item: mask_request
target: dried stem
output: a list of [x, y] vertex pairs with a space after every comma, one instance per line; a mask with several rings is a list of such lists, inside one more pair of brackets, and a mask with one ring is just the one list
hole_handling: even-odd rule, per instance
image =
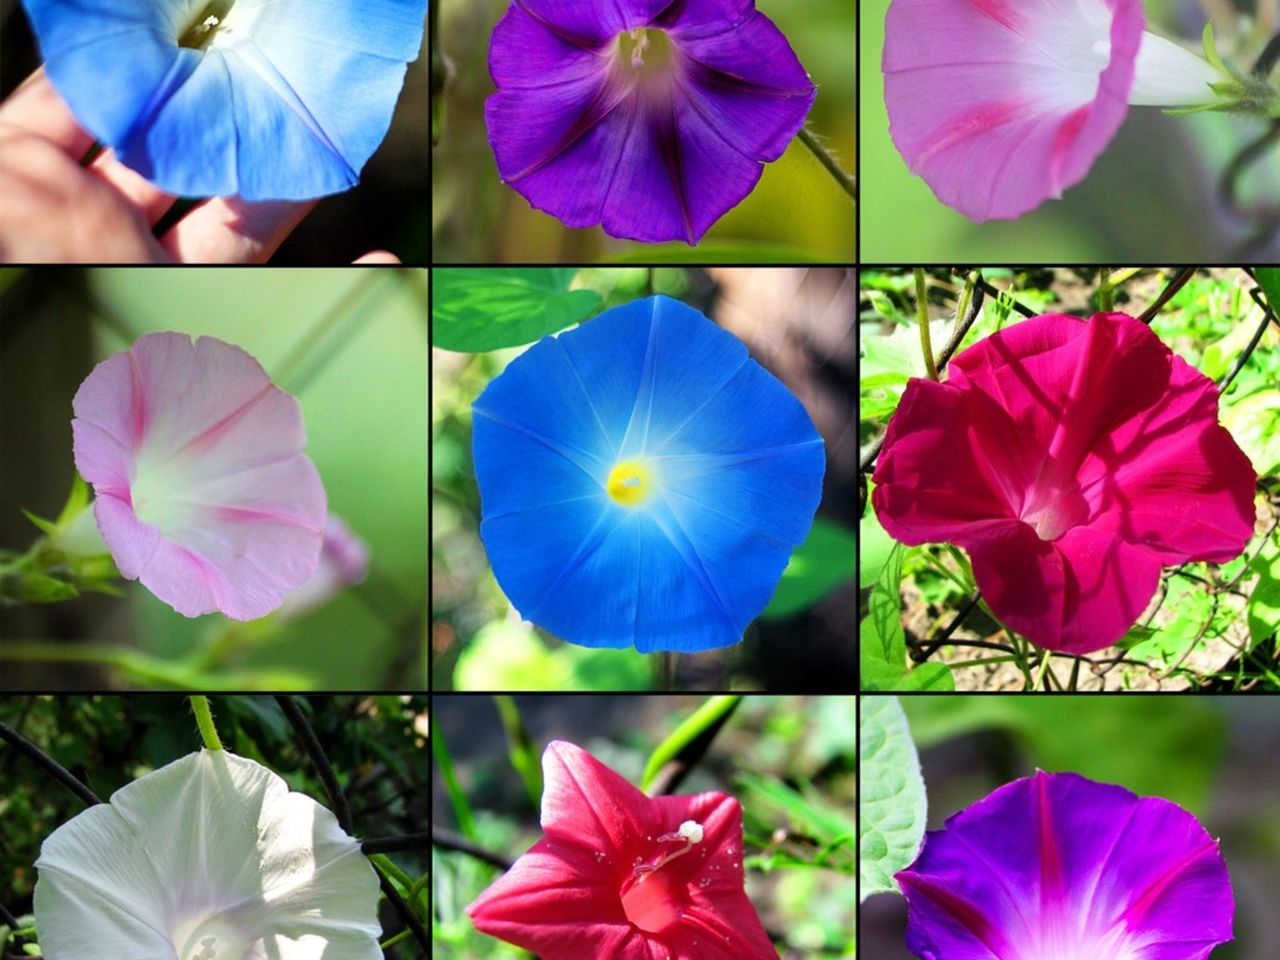
[[96, 805], [102, 802], [89, 787], [73, 775], [50, 756], [30, 741], [4, 723], [0, 721], [0, 737], [43, 768], [64, 786], [71, 791], [87, 805]]

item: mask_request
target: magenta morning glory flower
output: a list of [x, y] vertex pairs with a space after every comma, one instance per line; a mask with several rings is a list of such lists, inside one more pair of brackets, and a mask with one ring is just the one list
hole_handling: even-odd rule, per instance
[[615, 960], [777, 960], [777, 955], [744, 889], [742, 809], [737, 799], [720, 792], [650, 798], [576, 745], [556, 740], [547, 746], [542, 759], [544, 783], [540, 820], [545, 835], [466, 909], [477, 930], [538, 953], [545, 960], [608, 958]]
[[892, 139], [913, 173], [923, 177], [940, 200], [975, 221], [1016, 218], [1082, 180], [1122, 124], [1129, 105], [1179, 106], [1211, 102], [1215, 97], [1208, 84], [1224, 79], [1208, 63], [1173, 43], [1145, 30], [1142, 0], [892, 0], [886, 19], [882, 66]]
[[169, 332], [144, 335], [130, 349], [100, 362], [81, 385], [73, 400], [74, 455], [78, 471], [95, 488], [95, 519], [123, 577], [138, 580], [181, 614], [194, 616], [219, 610], [237, 621], [258, 618], [279, 607], [286, 593], [309, 579], [317, 571], [326, 519], [326, 495], [315, 467], [303, 452], [305, 435], [299, 402], [273, 385], [260, 364], [242, 349], [217, 339]]
[[1085, 322], [1069, 315], [1043, 315], [1006, 327], [955, 356], [942, 383], [912, 378], [889, 425], [875, 473], [874, 508], [887, 532], [901, 543], [954, 542], [969, 551], [976, 581], [994, 614], [1035, 643], [1051, 650], [1085, 654], [1113, 645], [1137, 619], [1157, 589], [1161, 568], [1195, 560], [1224, 563], [1238, 556], [1253, 533], [1255, 476], [1250, 462], [1218, 419], [1218, 391], [1213, 382], [1175, 355], [1143, 322], [1124, 314], [1106, 312]]
[[617, 0], [577, 4], [562, 0], [515, 0], [493, 32], [488, 64], [498, 91], [485, 102], [489, 137], [502, 178], [534, 205], [575, 228], [599, 224], [612, 236], [652, 242], [674, 240], [696, 243], [713, 223], [752, 191], [766, 162], [778, 159], [800, 128], [817, 92], [783, 35], [749, 0]]
[[1231, 940], [1234, 903], [1228, 872], [1217, 843], [1190, 813], [1164, 798], [1141, 798], [1122, 787], [1095, 782], [1073, 773], [1038, 774], [1014, 781], [946, 820], [945, 829], [928, 832], [916, 862], [896, 876], [908, 903], [907, 947], [923, 960], [1204, 960], [1218, 944]]

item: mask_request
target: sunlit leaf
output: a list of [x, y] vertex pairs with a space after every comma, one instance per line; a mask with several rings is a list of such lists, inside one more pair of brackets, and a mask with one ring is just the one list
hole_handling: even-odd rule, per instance
[[915, 746], [899, 701], [893, 697], [870, 696], [862, 698], [859, 726], [859, 864], [860, 894], [863, 899], [875, 893], [900, 891], [893, 875], [910, 865], [919, 849], [924, 833], [927, 809], [925, 790]]
[[444, 349], [466, 352], [478, 352], [527, 344], [586, 319], [600, 308], [602, 300], [595, 290], [569, 290], [576, 271], [570, 268], [443, 268], [433, 271], [431, 343]]

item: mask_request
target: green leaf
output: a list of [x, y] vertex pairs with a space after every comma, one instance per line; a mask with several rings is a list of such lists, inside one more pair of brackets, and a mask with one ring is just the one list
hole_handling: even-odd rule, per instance
[[694, 247], [681, 243], [646, 245], [618, 256], [609, 258], [608, 262], [623, 264], [684, 264], [735, 263], [742, 264], [817, 263], [823, 262], [823, 258], [807, 251], [790, 247], [745, 241], [725, 242], [704, 242]]
[[602, 298], [593, 290], [569, 290], [575, 272], [572, 268], [441, 268], [433, 271], [431, 343], [444, 349], [466, 352], [479, 352], [527, 344], [586, 319], [600, 308]]
[[1249, 458], [1256, 473], [1262, 476], [1270, 476], [1280, 470], [1280, 410], [1277, 406], [1274, 390], [1261, 390], [1232, 403], [1221, 410], [1221, 422]]
[[899, 677], [891, 689], [903, 691], [929, 690], [934, 691], [951, 691], [955, 689], [954, 675], [947, 664], [938, 662], [920, 664]]
[[880, 892], [900, 892], [893, 874], [910, 865], [918, 851], [924, 835], [927, 809], [925, 790], [915, 746], [898, 698], [869, 696], [862, 698], [859, 726], [859, 871], [861, 899]]
[[1273, 312], [1280, 314], [1280, 268], [1258, 268], [1253, 272]]
[[806, 609], [842, 583], [855, 580], [855, 562], [857, 542], [853, 532], [819, 517], [814, 522], [806, 539], [793, 553], [783, 573], [775, 594], [761, 615], [765, 619], [786, 617]]
[[452, 762], [450, 753], [442, 735], [437, 731], [433, 731], [429, 737], [434, 758], [453, 810], [459, 829], [463, 835], [474, 841], [478, 839], [476, 829], [475, 818], [466, 794], [457, 778]]
[[874, 585], [868, 603], [868, 616], [862, 620], [859, 631], [860, 661], [864, 689], [876, 690], [891, 688], [882, 684], [906, 673], [905, 637], [900, 620], [900, 588], [903, 548], [895, 544]]
[[21, 603], [54, 603], [74, 598], [79, 595], [77, 588], [72, 583], [36, 572], [25, 571], [8, 575], [0, 578], [0, 597], [14, 600]]
[[641, 781], [641, 789], [647, 789], [663, 766], [678, 757], [700, 738], [713, 736], [727, 720], [742, 699], [741, 695], [719, 695], [710, 697], [655, 748], [648, 759]]
[[[859, 526], [859, 539], [861, 548], [859, 558], [859, 588], [865, 588], [873, 585], [882, 573], [892, 554], [896, 543], [884, 530], [873, 507], [868, 507], [866, 514], [861, 518]], [[875, 487], [868, 480], [868, 499]]]
[[777, 809], [785, 815], [794, 829], [805, 832], [821, 846], [828, 846], [844, 837], [851, 837], [855, 831], [853, 823], [838, 811], [824, 804], [820, 796], [814, 794], [806, 795], [775, 779], [754, 774], [742, 774], [737, 779], [738, 784], [758, 802]]
[[522, 779], [533, 806], [538, 807], [542, 793], [542, 779], [540, 759], [514, 700], [510, 695], [496, 694], [495, 701], [507, 736], [509, 760]]
[[1247, 614], [1251, 640], [1251, 645], [1255, 645], [1275, 633], [1280, 627], [1280, 538], [1274, 533], [1251, 563], [1251, 569], [1257, 572], [1260, 577], [1248, 601]]

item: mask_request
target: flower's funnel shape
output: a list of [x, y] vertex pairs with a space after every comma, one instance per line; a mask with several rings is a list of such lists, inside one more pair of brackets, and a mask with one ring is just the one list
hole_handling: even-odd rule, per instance
[[573, 227], [601, 226], [611, 236], [652, 242], [680, 240], [694, 245], [716, 220], [750, 193], [761, 175], [764, 163], [778, 159], [800, 128], [817, 92], [783, 35], [749, 0], [615, 0], [598, 3], [570, 3], [563, 0], [515, 0], [494, 30], [488, 61], [497, 90], [485, 106], [489, 138], [502, 179], [534, 205]]
[[612, 309], [574, 330], [538, 342], [493, 380], [473, 405], [474, 459], [482, 506], [481, 534], [497, 580], [522, 616], [575, 644], [691, 652], [734, 643], [770, 599], [794, 547], [804, 540], [820, 498], [824, 465], [823, 444], [801, 404], [749, 355], [743, 343], [693, 309], [664, 296]]
[[695, 958], [702, 960], [776, 960], [777, 955], [744, 890], [741, 807], [737, 800], [720, 792], [650, 798], [574, 744], [557, 741], [549, 744], [542, 758], [544, 785], [541, 820], [545, 836], [466, 909], [478, 930], [537, 953], [544, 960]]
[[283, 779], [254, 761], [220, 751], [200, 751], [143, 776], [117, 791], [108, 803], [92, 806], [59, 828], [44, 841], [36, 867], [35, 912], [43, 954], [51, 960], [309, 960], [382, 960], [377, 913], [379, 882], [359, 843], [340, 828], [334, 816], [307, 796], [291, 792]]
[[1141, 798], [1119, 786], [1097, 783], [1072, 773], [1039, 774], [1006, 785], [947, 820], [944, 829], [929, 832], [916, 862], [896, 876], [908, 903], [907, 946], [916, 956], [930, 960], [981, 958], [1053, 960], [1205, 960], [1218, 944], [1232, 940], [1233, 897], [1226, 867], [1217, 844], [1191, 814], [1163, 798]]
[[1145, 29], [1141, 0], [893, 0], [888, 10], [882, 64], [892, 139], [912, 171], [923, 178], [941, 201], [976, 221], [1016, 218], [1079, 182], [1119, 129], [1130, 104], [1180, 106], [1210, 102], [1215, 97], [1208, 84], [1223, 79], [1209, 63]]
[[385, 136], [409, 61], [418, 56], [427, 0], [114, 0], [23, 0], [38, 38], [50, 80], [82, 126], [115, 151], [120, 160], [168, 193], [200, 197], [238, 194], [247, 200], [308, 199], [344, 190], [357, 183], [361, 169]]
[[273, 385], [259, 363], [241, 349], [211, 337], [192, 338], [180, 333], [145, 334], [128, 350], [100, 362], [75, 394], [73, 427], [75, 462], [80, 473], [95, 489], [94, 517], [123, 577], [140, 580], [154, 594], [187, 617], [219, 610], [237, 621], [258, 618], [279, 607], [286, 592], [308, 580], [317, 570], [326, 516], [326, 496], [315, 466], [303, 453], [305, 436], [299, 403]]
[[1218, 420], [1218, 391], [1212, 382], [1174, 354], [1145, 324], [1124, 314], [1107, 313], [1085, 322], [1067, 315], [1044, 315], [1009, 326], [954, 357], [945, 383], [912, 378], [889, 425], [875, 473], [874, 507], [888, 534], [907, 545], [948, 541], [968, 549], [978, 586], [994, 613], [1037, 645], [1053, 650], [1084, 655], [1118, 642], [1153, 597], [1162, 567], [1197, 560], [1224, 563], [1241, 553], [1255, 526], [1254, 475], [1250, 462]]

